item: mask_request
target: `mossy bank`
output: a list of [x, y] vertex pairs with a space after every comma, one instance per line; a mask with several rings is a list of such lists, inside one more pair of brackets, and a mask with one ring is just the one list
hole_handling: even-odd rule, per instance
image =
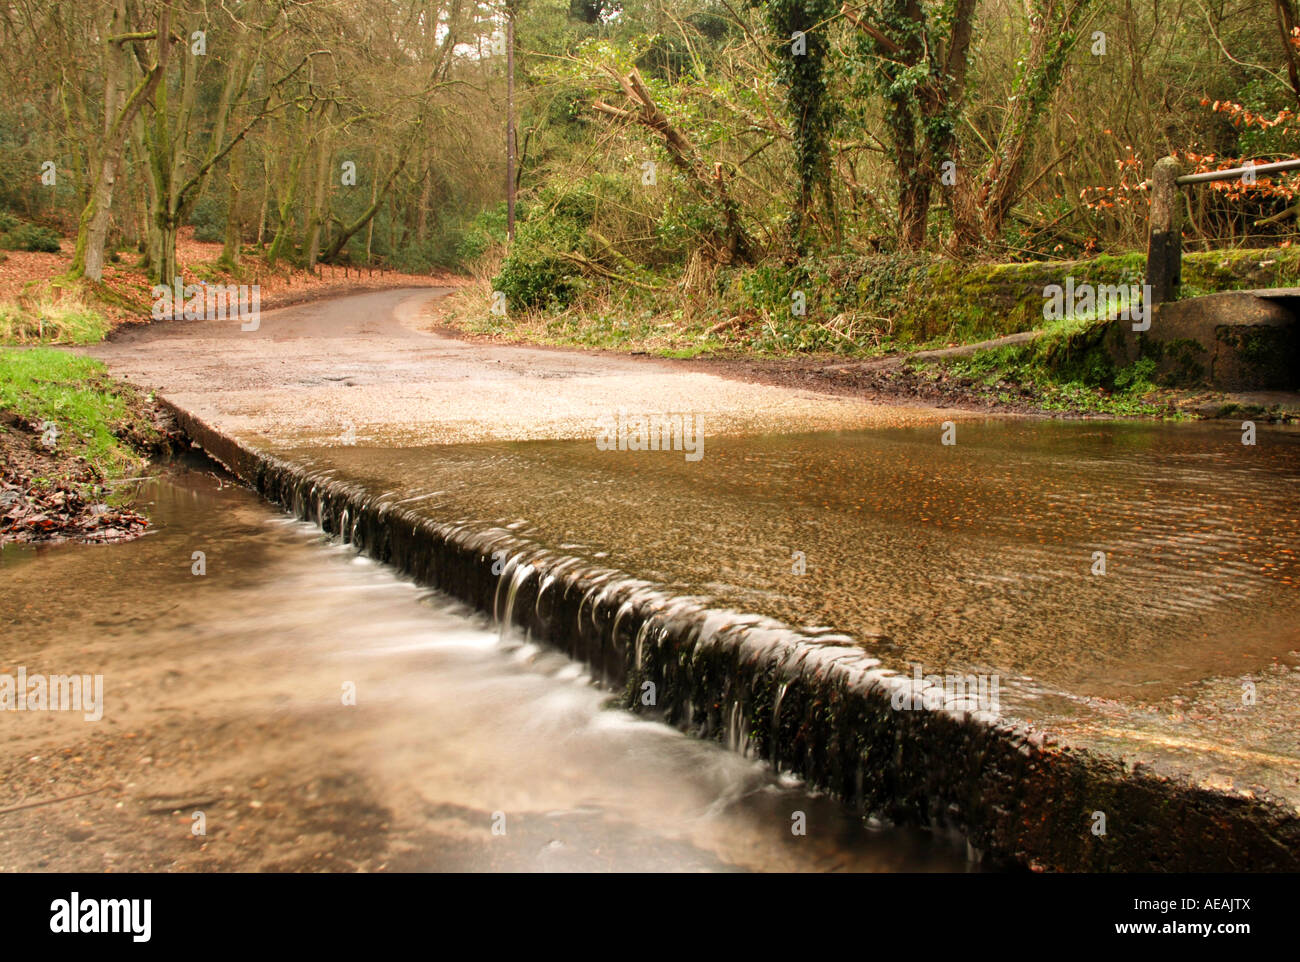
[[[981, 407], [1120, 416], [1178, 416], [1189, 385], [1168, 385], [1149, 361], [1126, 359], [1103, 344], [1102, 317], [1085, 315], [1064, 323], [1044, 319], [1045, 290], [1066, 283], [1141, 289], [1146, 256], [1136, 253], [1071, 261], [990, 264], [898, 255], [807, 260], [792, 266], [770, 264], [749, 268], [688, 269], [681, 277], [642, 272], [626, 277], [592, 277], [570, 259], [543, 257], [522, 239], [503, 263], [483, 271], [478, 282], [447, 301], [434, 324], [466, 334], [509, 341], [651, 353], [664, 357], [795, 362], [802, 370], [819, 358], [830, 362], [898, 359], [885, 378], [869, 377], [872, 394], [919, 397]], [[1183, 296], [1300, 284], [1300, 250], [1276, 248], [1189, 253], [1183, 259]], [[993, 340], [1028, 332], [1043, 334], [1032, 342], [996, 346], [958, 358], [910, 358], [916, 353]], [[533, 268], [545, 271], [546, 284], [526, 283]]]

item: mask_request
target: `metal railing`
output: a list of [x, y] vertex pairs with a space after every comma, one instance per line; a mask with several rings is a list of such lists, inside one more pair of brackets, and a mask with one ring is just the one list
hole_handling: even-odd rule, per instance
[[1182, 175], [1175, 179], [1176, 184], [1180, 186], [1191, 184], [1245, 178], [1248, 174], [1255, 176], [1276, 172], [1300, 169], [1300, 158], [1262, 164], [1250, 164], [1235, 168]]
[[1151, 189], [1151, 207], [1149, 225], [1146, 281], [1152, 306], [1177, 299], [1181, 278], [1181, 206], [1178, 202], [1178, 188], [1192, 184], [1251, 178], [1272, 173], [1300, 169], [1300, 158], [1260, 164], [1251, 164], [1223, 170], [1183, 174], [1180, 162], [1174, 157], [1165, 157], [1156, 163], [1149, 185]]

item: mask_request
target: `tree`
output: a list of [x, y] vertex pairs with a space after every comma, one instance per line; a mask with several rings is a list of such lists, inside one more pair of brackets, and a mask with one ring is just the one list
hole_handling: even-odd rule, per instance
[[[1011, 100], [993, 148], [970, 188], [962, 183], [952, 194], [955, 245], [959, 250], [998, 240], [1022, 187], [1029, 150], [1042, 127], [1043, 118], [1062, 79], [1067, 57], [1078, 40], [1080, 24], [1094, 0], [1028, 0], [1029, 38]], [[967, 177], [963, 170], [958, 176]]]
[[904, 248], [917, 249], [925, 246], [932, 193], [945, 172], [955, 171], [956, 132], [962, 113], [976, 4], [977, 0], [955, 0], [945, 3], [925, 3], [920, 0], [877, 0], [870, 7], [854, 12], [846, 3], [841, 11], [860, 32], [860, 49], [868, 64], [864, 76], [868, 90], [880, 95], [885, 100], [885, 127], [898, 184], [897, 195], [900, 243]]
[[983, 164], [969, 165], [962, 160], [975, 151], [962, 145], [958, 132], [965, 117], [969, 62], [977, 11], [977, 0], [877, 0], [856, 14], [846, 3], [844, 13], [861, 32], [861, 49], [868, 62], [868, 87], [886, 101], [886, 128], [899, 184], [898, 202], [901, 244], [913, 250], [925, 246], [931, 197], [937, 184], [951, 188], [947, 194], [954, 221], [953, 244], [958, 251], [997, 240], [1022, 186], [1026, 158], [1061, 79], [1068, 55], [1077, 41], [1079, 24], [1094, 0], [1025, 0], [1029, 34], [1002, 123]]
[[835, 10], [834, 0], [766, 0], [764, 7], [770, 27], [775, 35], [775, 59], [777, 76], [786, 93], [785, 104], [796, 152], [798, 187], [789, 222], [790, 239], [794, 254], [803, 254], [807, 249], [806, 225], [816, 192], [824, 197], [828, 215], [835, 220], [834, 196], [830, 186], [829, 141], [836, 112], [834, 103], [828, 96], [825, 72], [829, 51], [827, 27]]
[[[249, 27], [242, 21], [231, 19], [225, 52], [207, 52], [213, 25], [202, 19], [201, 12], [191, 14], [185, 55], [181, 58], [175, 105], [167, 86], [160, 86], [143, 134], [152, 188], [154, 233], [151, 238], [151, 280], [164, 283], [177, 275], [176, 246], [177, 232], [193, 208], [212, 171], [265, 118], [286, 105], [278, 96], [279, 89], [311, 60], [310, 53], [266, 85], [243, 125], [232, 133], [227, 130], [233, 109], [247, 92], [280, 19], [280, 11], [272, 10], [266, 20]], [[206, 129], [198, 122], [201, 63], [210, 57], [220, 70], [218, 92]]]
[[[143, 11], [123, 0], [117, 0], [103, 45], [104, 92], [102, 138], [98, 152], [98, 165], [88, 198], [80, 217], [70, 276], [102, 282], [105, 245], [111, 216], [114, 191], [127, 137], [139, 111], [153, 96], [167, 69], [168, 56], [173, 40], [170, 34], [170, 7], [163, 5], [158, 13], [156, 29], [142, 30], [137, 19], [143, 17]], [[126, 47], [154, 40], [155, 60], [127, 93], [132, 66]]]

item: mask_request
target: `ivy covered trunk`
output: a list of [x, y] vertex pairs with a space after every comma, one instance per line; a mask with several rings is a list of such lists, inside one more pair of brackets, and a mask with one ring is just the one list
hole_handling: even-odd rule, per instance
[[777, 75], [785, 90], [785, 104], [790, 120], [798, 171], [798, 191], [788, 220], [790, 245], [794, 253], [803, 254], [807, 250], [809, 218], [815, 198], [820, 191], [824, 199], [828, 220], [834, 224], [833, 194], [830, 190], [829, 140], [834, 117], [833, 102], [827, 97], [827, 85], [824, 71], [827, 52], [826, 28], [836, 11], [835, 0], [768, 0], [766, 7], [767, 17], [775, 35]]
[[842, 11], [859, 32], [859, 51], [866, 65], [863, 81], [867, 91], [880, 94], [884, 100], [887, 143], [898, 180], [899, 245], [905, 249], [920, 249], [926, 245], [930, 206], [936, 188], [943, 184], [954, 193], [966, 187], [956, 179], [943, 180], [945, 173], [956, 174], [957, 130], [965, 94], [968, 60], [977, 0], [957, 0], [938, 9], [930, 9], [919, 0], [881, 0], [854, 14], [846, 3]]

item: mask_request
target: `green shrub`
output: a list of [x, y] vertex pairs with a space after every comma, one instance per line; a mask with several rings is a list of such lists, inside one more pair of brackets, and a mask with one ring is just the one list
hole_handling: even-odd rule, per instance
[[[456, 266], [469, 266], [475, 263], [494, 247], [505, 242], [507, 235], [507, 218], [505, 205], [501, 204], [497, 208], [481, 211], [459, 235], [455, 250]], [[523, 213], [517, 210], [517, 214]]]
[[60, 252], [60, 235], [50, 228], [29, 224], [23, 224], [6, 231], [0, 238], [0, 247], [11, 250], [56, 253]]
[[220, 201], [213, 197], [205, 197], [196, 204], [189, 222], [195, 229], [195, 240], [203, 242], [214, 243], [223, 242], [226, 218], [224, 207]]
[[1116, 390], [1124, 391], [1133, 390], [1140, 390], [1151, 387], [1157, 364], [1154, 358], [1148, 357], [1142, 357], [1131, 365], [1117, 371], [1114, 377], [1114, 386]]
[[515, 240], [494, 282], [495, 289], [504, 292], [510, 307], [561, 310], [568, 306], [584, 285], [580, 269], [563, 254], [586, 253], [586, 232], [594, 213], [593, 195], [580, 185], [574, 190], [544, 198], [531, 208], [526, 219], [518, 225]]
[[552, 252], [547, 243], [548, 232], [542, 224], [521, 225], [511, 251], [494, 281], [494, 288], [505, 293], [508, 304], [513, 308], [544, 308], [562, 310], [570, 304], [579, 290], [580, 275], [575, 266]]

